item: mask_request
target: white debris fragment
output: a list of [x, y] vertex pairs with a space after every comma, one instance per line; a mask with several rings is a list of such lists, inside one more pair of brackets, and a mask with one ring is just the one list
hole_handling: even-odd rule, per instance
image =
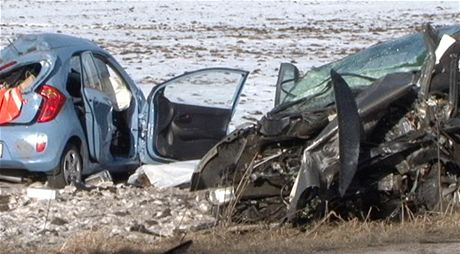
[[229, 187], [217, 188], [210, 191], [209, 194], [209, 201], [215, 205], [222, 205], [227, 203], [236, 199], [236, 196], [234, 192], [234, 188], [235, 187], [231, 186]]
[[62, 194], [66, 193], [67, 194], [71, 194], [76, 192], [77, 191], [77, 187], [73, 185], [68, 185], [63, 188], [64, 189], [59, 190], [59, 193]]
[[85, 183], [88, 185], [93, 186], [111, 186], [113, 185], [113, 181], [110, 172], [107, 170], [105, 170], [98, 173], [91, 175], [85, 179]]
[[206, 202], [200, 202], [198, 206], [198, 208], [201, 212], [206, 213], [210, 212], [211, 208], [209, 204]]
[[439, 42], [438, 46], [435, 51], [436, 61], [436, 62], [434, 63], [439, 64], [440, 60], [445, 53], [449, 48], [453, 44], [457, 41], [452, 37], [450, 35], [444, 34], [441, 39], [440, 44]]
[[129, 177], [128, 184], [139, 186], [144, 186], [145, 184], [143, 178], [141, 177], [146, 176], [151, 185], [160, 188], [175, 187], [184, 184], [189, 183], [191, 179], [193, 173], [199, 161], [197, 160], [193, 160], [189, 161], [183, 161], [166, 164], [148, 165], [144, 165], [137, 169], [135, 173]]
[[130, 185], [138, 187], [143, 187], [151, 185], [145, 174], [143, 170], [143, 167], [139, 167], [132, 175], [130, 175], [127, 181], [127, 184]]
[[56, 199], [58, 195], [56, 190], [52, 189], [41, 188], [35, 187], [30, 187], [28, 188], [27, 189], [26, 194], [28, 198], [32, 198], [40, 200], [54, 200]]

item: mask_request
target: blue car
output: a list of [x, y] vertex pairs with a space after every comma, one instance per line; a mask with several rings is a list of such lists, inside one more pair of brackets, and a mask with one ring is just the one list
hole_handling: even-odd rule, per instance
[[83, 176], [107, 169], [113, 172], [125, 172], [145, 163], [167, 163], [173, 161], [199, 159], [212, 147], [225, 136], [243, 86], [248, 75], [248, 71], [226, 68], [209, 68], [186, 73], [153, 87], [147, 99], [135, 83], [111, 55], [91, 41], [66, 35], [45, 33], [20, 36], [0, 52], [0, 154], [0, 176], [10, 176], [19, 172], [46, 174], [49, 186], [59, 188], [73, 182], [80, 182]]

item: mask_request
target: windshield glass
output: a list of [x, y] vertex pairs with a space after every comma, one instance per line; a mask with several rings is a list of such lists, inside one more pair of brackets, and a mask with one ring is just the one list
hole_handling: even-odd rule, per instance
[[[379, 79], [390, 73], [402, 72], [419, 71], [424, 63], [427, 55], [427, 49], [424, 38], [423, 33], [419, 32], [372, 46], [364, 50], [332, 63], [327, 64], [309, 71], [301, 78], [293, 82], [287, 82], [281, 85], [279, 95], [279, 105], [272, 112], [290, 112], [321, 109], [334, 103], [334, 96], [332, 86], [330, 82], [330, 70], [333, 69], [342, 75], [355, 94], [359, 93], [363, 89], [371, 85], [375, 79]], [[460, 25], [438, 27], [438, 39], [444, 34], [448, 34], [460, 40]]]
[[390, 73], [416, 71], [420, 70], [426, 56], [426, 49], [422, 33], [417, 33], [394, 40], [372, 46], [364, 50], [337, 61], [311, 70], [287, 89], [282, 89], [280, 94], [281, 104], [291, 104], [297, 102], [301, 103], [305, 102], [303, 109], [312, 109], [324, 107], [334, 102], [332, 86], [330, 83], [330, 70], [333, 69], [340, 73], [354, 92], [358, 92], [364, 88], [372, 84], [374, 80], [382, 77]]

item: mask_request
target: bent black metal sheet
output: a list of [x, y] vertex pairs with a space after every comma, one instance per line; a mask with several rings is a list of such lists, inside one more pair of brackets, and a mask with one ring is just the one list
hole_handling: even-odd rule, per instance
[[341, 196], [343, 197], [351, 182], [356, 172], [358, 164], [360, 145], [361, 125], [357, 107], [354, 97], [350, 88], [343, 78], [335, 71], [331, 69], [331, 78], [334, 90], [337, 110], [337, 114], [339, 133], [339, 148], [340, 162], [339, 185], [339, 191]]

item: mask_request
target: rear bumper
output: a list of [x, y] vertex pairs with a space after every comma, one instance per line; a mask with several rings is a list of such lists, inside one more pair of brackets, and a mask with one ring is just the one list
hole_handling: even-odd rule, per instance
[[48, 172], [54, 169], [58, 164], [52, 160], [42, 160], [44, 159], [36, 160], [24, 160], [20, 161], [16, 160], [4, 160], [2, 159], [0, 163], [0, 173], [1, 175], [3, 169], [14, 170], [12, 169], [17, 169], [26, 170], [32, 172]]
[[[4, 169], [22, 169], [34, 172], [47, 172], [57, 167], [61, 154], [56, 145], [55, 142], [60, 142], [58, 137], [51, 131], [43, 131], [44, 128], [37, 129], [34, 124], [30, 126], [11, 126], [1, 127], [0, 140], [2, 153], [0, 159], [0, 172]], [[46, 137], [46, 149], [42, 152], [36, 152], [36, 145], [42, 137]]]
[[[45, 123], [35, 123], [31, 125], [0, 126], [0, 146], [2, 146], [0, 160], [0, 174], [10, 169], [21, 169], [33, 172], [48, 172], [55, 169], [59, 164], [61, 156], [66, 144], [72, 135], [78, 136], [81, 140], [81, 135], [78, 135], [78, 129], [74, 126], [80, 126], [79, 122], [75, 123], [69, 117], [58, 118], [53, 121]], [[38, 152], [36, 144], [41, 142], [46, 139], [46, 144], [45, 148], [42, 152]]]

